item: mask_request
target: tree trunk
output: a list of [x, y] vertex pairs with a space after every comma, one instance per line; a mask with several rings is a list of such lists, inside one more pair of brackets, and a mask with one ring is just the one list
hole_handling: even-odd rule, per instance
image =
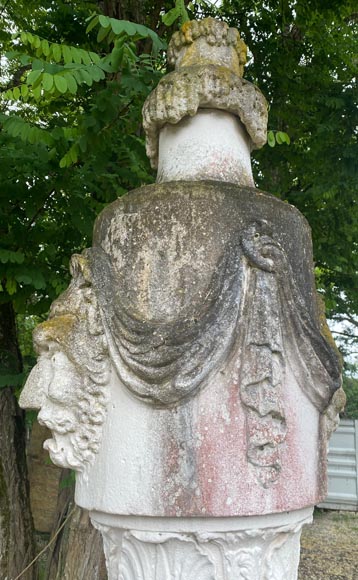
[[69, 479], [70, 470], [64, 470], [61, 478], [57, 509], [57, 515], [51, 537], [55, 534], [68, 515], [74, 510], [50, 549], [47, 561], [47, 567], [46, 580], [107, 580], [107, 575], [101, 534], [93, 528], [87, 512], [77, 507], [74, 508], [74, 485], [66, 485]]
[[[14, 580], [32, 559], [34, 555], [33, 528], [30, 507], [25, 448], [26, 435], [25, 428], [24, 414], [19, 408], [13, 391], [10, 386], [0, 389], [0, 578], [6, 580]], [[11, 303], [0, 304], [0, 373], [5, 374], [15, 374], [21, 372], [21, 356], [18, 348], [16, 332], [15, 316]], [[22, 576], [22, 580], [35, 580], [37, 571], [33, 567]]]
[[111, 17], [121, 20], [128, 20], [133, 21], [139, 23], [144, 23], [146, 16], [146, 11], [145, 7], [146, 3], [144, 0], [104, 0], [104, 2], [100, 2], [100, 4], [103, 4], [103, 13]]

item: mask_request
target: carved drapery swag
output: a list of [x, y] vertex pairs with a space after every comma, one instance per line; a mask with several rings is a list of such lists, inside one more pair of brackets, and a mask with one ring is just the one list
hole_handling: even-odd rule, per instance
[[121, 283], [110, 256], [98, 247], [85, 251], [92, 273], [92, 282], [96, 292], [112, 360], [121, 382], [136, 396], [156, 406], [177, 405], [204, 388], [214, 370], [224, 366], [233, 353], [239, 353], [235, 381], [246, 414], [247, 460], [254, 466], [257, 478], [266, 487], [277, 480], [281, 470], [280, 447], [285, 440], [287, 427], [283, 400], [287, 371], [295, 376], [301, 389], [321, 414], [328, 406], [334, 392], [340, 387], [340, 362], [336, 352], [321, 334], [316, 322], [308, 310], [297, 286], [286, 254], [267, 222], [263, 220], [254, 223], [243, 232], [235, 232], [212, 272], [205, 298], [182, 317], [160, 322], [143, 318], [126, 298], [127, 294], [118, 290]]

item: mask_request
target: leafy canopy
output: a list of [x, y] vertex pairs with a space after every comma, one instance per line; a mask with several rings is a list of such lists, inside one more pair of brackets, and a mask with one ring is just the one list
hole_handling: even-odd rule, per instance
[[325, 298], [328, 313], [332, 318], [347, 317], [356, 322], [358, 313], [357, 188], [357, 128], [358, 124], [357, 91], [357, 15], [352, 0], [268, 0], [264, 3], [253, 0], [225, 0], [221, 3], [205, 2], [110, 2], [106, 15], [100, 12], [97, 3], [83, 1], [29, 1], [0, 2], [3, 25], [0, 34], [3, 49], [0, 92], [0, 221], [1, 237], [0, 260], [1, 302], [12, 301], [18, 313], [44, 315], [54, 297], [67, 285], [69, 256], [89, 244], [94, 218], [104, 206], [126, 191], [154, 179], [144, 152], [144, 141], [141, 126], [141, 107], [147, 95], [157, 83], [164, 70], [163, 48], [169, 32], [165, 25], [175, 26], [189, 18], [211, 15], [222, 18], [239, 29], [250, 50], [250, 57], [245, 76], [260, 87], [270, 103], [269, 146], [254, 155], [254, 171], [258, 186], [297, 206], [308, 219], [312, 227], [318, 286]]

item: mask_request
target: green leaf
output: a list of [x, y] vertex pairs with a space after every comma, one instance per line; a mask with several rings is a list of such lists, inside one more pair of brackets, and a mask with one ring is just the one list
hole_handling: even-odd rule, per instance
[[32, 43], [33, 47], [37, 49], [41, 47], [41, 39], [37, 36], [33, 35], [33, 38]]
[[78, 49], [74, 47], [71, 47], [70, 49], [71, 51], [73, 63], [74, 62], [78, 64], [81, 64], [82, 60], [82, 58], [81, 51]]
[[20, 274], [22, 273], [15, 275], [15, 278], [18, 283], [22, 283], [26, 285], [31, 284], [32, 282], [32, 277], [26, 274]]
[[42, 71], [44, 67], [44, 62], [42, 60], [38, 59], [34, 59], [32, 63], [32, 70], [40, 70]]
[[124, 50], [123, 46], [121, 47], [115, 47], [112, 52], [111, 55], [111, 63], [115, 70], [119, 70], [121, 66], [123, 58]]
[[34, 287], [38, 290], [46, 288], [46, 282], [42, 273], [38, 272], [37, 274], [36, 272], [36, 277], [33, 277], [33, 283]]
[[17, 287], [17, 283], [15, 279], [9, 278], [6, 281], [5, 287], [9, 295], [12, 295], [16, 293]]
[[69, 92], [73, 94], [76, 94], [77, 90], [77, 83], [74, 76], [71, 74], [66, 72], [64, 75], [64, 77], [66, 80]]
[[88, 34], [93, 28], [95, 28], [99, 22], [99, 17], [97, 14], [89, 23], [86, 29], [86, 33]]
[[282, 138], [282, 132], [278, 132], [280, 131], [276, 132], [275, 136], [277, 144], [281, 145], [282, 143], [283, 145], [284, 141]]
[[113, 43], [116, 38], [116, 36], [113, 32], [111, 29], [108, 35], [106, 41], [109, 45]]
[[26, 142], [28, 141], [28, 137], [31, 130], [31, 128], [29, 125], [25, 124], [24, 124], [21, 131], [20, 136], [23, 141]]
[[41, 41], [41, 47], [42, 51], [45, 56], [49, 56], [50, 54], [50, 49], [48, 41], [45, 39]]
[[268, 144], [270, 147], [274, 147], [275, 145], [275, 136], [273, 131], [269, 131], [268, 134]]
[[76, 144], [72, 146], [69, 151], [68, 154], [70, 157], [72, 163], [76, 163], [78, 160], [78, 148]]
[[16, 252], [9, 250], [0, 249], [0, 262], [5, 263], [9, 263], [7, 262], [21, 264], [24, 262], [25, 256], [22, 252], [18, 251]]
[[32, 58], [28, 55], [24, 54], [20, 54], [22, 55], [19, 55], [19, 59], [22, 65], [23, 65], [27, 67], [32, 62]]
[[87, 70], [83, 69], [78, 69], [80, 70], [76, 71], [76, 78], [79, 78], [82, 85], [82, 82], [86, 83], [88, 86], [92, 86], [93, 82], [93, 79]]
[[152, 31], [143, 25], [139, 24], [136, 24], [136, 29], [138, 34], [140, 35], [144, 38], [148, 37]]
[[65, 63], [71, 63], [72, 61], [72, 59], [71, 48], [65, 45], [62, 45], [62, 50], [63, 58]]
[[6, 99], [11, 100], [15, 100], [14, 98], [13, 91], [10, 89], [8, 90], [4, 93], [2, 93], [4, 94], [0, 96], [2, 96]]
[[63, 168], [67, 167], [68, 163], [67, 165], [67, 153], [66, 155], [62, 157], [59, 163], [59, 167], [62, 168]]
[[16, 86], [15, 88], [14, 86], [13, 93], [14, 99], [17, 100], [20, 98], [20, 90], [18, 86]]
[[27, 85], [34, 85], [37, 80], [39, 80], [40, 77], [42, 73], [41, 70], [32, 70], [28, 75], [26, 81]]
[[71, 66], [69, 65], [65, 65], [63, 66], [58, 64], [52, 63], [44, 63], [44, 72], [46, 72], [50, 74], [50, 75], [54, 75], [58, 73], [58, 72], [62, 72], [64, 67]]
[[41, 85], [39, 84], [35, 87], [33, 87], [32, 93], [35, 100], [40, 100], [41, 96]]
[[107, 28], [110, 27], [111, 23], [110, 18], [107, 17], [103, 15], [100, 15], [98, 19], [98, 20], [100, 24], [103, 28]]
[[60, 62], [62, 58], [62, 55], [61, 46], [57, 44], [53, 44], [55, 45], [52, 45], [52, 51], [53, 57], [56, 62]]
[[66, 93], [67, 89], [67, 83], [65, 78], [63, 77], [65, 76], [55, 75], [54, 78], [54, 82], [55, 86], [59, 92], [63, 94]]
[[172, 25], [175, 21], [177, 19], [180, 17], [180, 10], [177, 5], [166, 13], [167, 14], [162, 15], [162, 22], [168, 27]]
[[90, 65], [92, 62], [90, 55], [87, 51], [83, 49], [79, 49], [79, 51], [81, 58], [82, 62], [86, 65]]
[[290, 145], [291, 140], [290, 139], [289, 135], [285, 132], [282, 132], [282, 139], [288, 144], [286, 145]]
[[89, 55], [91, 59], [94, 64], [98, 64], [101, 60], [101, 57], [96, 53], [90, 50]]
[[132, 62], [132, 63], [136, 62], [137, 58], [136, 54], [133, 51], [129, 45], [128, 44], [124, 46], [124, 53], [125, 53], [127, 57], [127, 61]]
[[102, 42], [106, 37], [110, 31], [110, 30], [109, 26], [108, 28], [100, 28], [97, 35], [97, 42]]
[[83, 135], [82, 135], [79, 140], [79, 146], [83, 154], [84, 153], [87, 151], [87, 140], [85, 136]]
[[112, 18], [110, 20], [110, 24], [113, 32], [117, 35], [120, 35], [124, 30], [123, 25], [123, 21]]
[[134, 23], [127, 21], [123, 20], [125, 21], [122, 21], [123, 29], [129, 36], [134, 36], [136, 33], [136, 26]]
[[43, 75], [42, 82], [43, 89], [48, 92], [49, 91], [51, 90], [54, 84], [54, 77], [48, 73], [46, 71]]
[[95, 82], [99, 82], [99, 81], [104, 79], [105, 78], [105, 74], [102, 69], [97, 66], [93, 65], [90, 67], [88, 67], [87, 71], [88, 71], [90, 75]]
[[26, 84], [22, 84], [21, 87], [21, 95], [24, 99], [25, 98], [28, 96], [29, 90], [27, 85]]

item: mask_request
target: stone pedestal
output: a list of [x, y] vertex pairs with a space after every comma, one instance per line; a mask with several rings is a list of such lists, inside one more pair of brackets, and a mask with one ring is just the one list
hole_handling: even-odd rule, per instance
[[295, 208], [254, 188], [248, 152], [266, 142], [267, 105], [260, 91], [241, 77], [246, 50], [236, 30], [211, 19], [186, 24], [172, 39], [168, 56], [177, 69], [162, 79], [142, 108], [148, 151], [153, 167], [159, 166], [158, 183], [135, 190], [104, 209], [94, 226], [93, 247], [71, 259], [72, 283], [52, 306], [49, 320], [38, 327], [33, 337], [40, 357], [19, 400], [24, 407], [40, 408], [39, 421], [51, 429], [53, 437], [44, 444], [56, 464], [77, 470], [75, 502], [91, 512], [92, 521], [103, 534], [111, 580], [256, 580], [294, 580], [297, 574], [300, 529], [326, 493], [326, 443], [344, 401], [340, 384], [340, 361], [321, 312], [314, 287], [312, 252], [309, 225]]
[[114, 517], [107, 514], [93, 513], [91, 519], [94, 526], [102, 532], [109, 580], [296, 580], [300, 549], [300, 538], [302, 526], [312, 521], [312, 508], [306, 508], [295, 512], [247, 518], [172, 518]]

